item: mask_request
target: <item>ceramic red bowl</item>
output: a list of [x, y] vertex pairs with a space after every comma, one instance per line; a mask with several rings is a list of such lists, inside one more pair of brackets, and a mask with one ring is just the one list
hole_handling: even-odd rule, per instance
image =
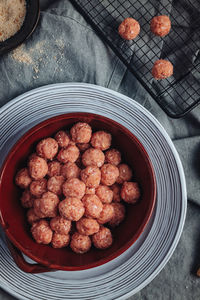
[[[98, 266], [110, 261], [124, 252], [133, 244], [143, 231], [149, 220], [154, 207], [156, 196], [156, 183], [153, 168], [147, 153], [142, 145], [134, 135], [121, 125], [110, 119], [97, 115], [86, 113], [71, 113], [54, 117], [43, 122], [34, 127], [30, 130], [17, 142], [8, 155], [2, 167], [0, 175], [0, 221], [2, 226], [9, 241], [9, 245], [12, 255], [19, 266], [26, 272], [42, 272], [52, 270], [82, 270]], [[15, 185], [14, 180], [17, 171], [26, 165], [27, 158], [33, 151], [38, 141], [45, 137], [52, 136], [61, 128], [69, 128], [78, 121], [83, 121], [88, 123], [92, 126], [93, 130], [105, 130], [110, 132], [113, 137], [113, 145], [120, 150], [123, 156], [123, 161], [129, 164], [134, 171], [134, 178], [140, 185], [142, 192], [141, 200], [136, 205], [130, 205], [126, 204], [126, 218], [120, 225], [113, 230], [114, 241], [112, 246], [105, 250], [100, 250], [93, 248], [87, 253], [80, 255], [73, 252], [69, 247], [60, 249], [55, 249], [48, 245], [41, 245], [36, 243], [31, 236], [29, 226], [26, 220], [26, 211], [22, 207], [19, 200], [22, 191]], [[30, 265], [26, 262], [21, 254], [21, 252], [39, 264]]]

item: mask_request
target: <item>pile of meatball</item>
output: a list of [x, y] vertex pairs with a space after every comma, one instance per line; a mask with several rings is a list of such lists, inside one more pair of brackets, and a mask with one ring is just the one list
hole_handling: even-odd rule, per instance
[[[123, 22], [119, 25], [118, 30], [119, 34], [123, 39], [128, 40], [132, 40], [136, 38], [139, 34], [140, 32], [140, 25], [138, 21], [132, 18], [127, 18], [123, 20]], [[151, 32], [157, 36], [164, 37], [170, 32], [171, 26], [171, 22], [169, 17], [165, 15], [161, 15], [153, 17], [150, 23], [150, 28]], [[167, 60], [162, 59], [158, 59], [160, 60], [155, 61], [154, 65], [152, 69], [152, 76], [157, 80], [165, 79], [173, 75], [173, 66], [171, 62]]]
[[23, 207], [27, 209], [27, 219], [31, 227], [31, 232], [34, 239], [37, 243], [46, 244], [51, 244], [55, 248], [61, 248], [69, 245], [73, 251], [80, 254], [89, 251], [92, 245], [99, 249], [105, 249], [111, 246], [113, 242], [111, 230], [122, 222], [125, 217], [125, 207], [122, 200], [127, 203], [132, 204], [136, 203], [140, 197], [140, 189], [137, 182], [132, 181], [132, 169], [126, 164], [122, 163], [121, 158], [121, 154], [116, 148], [111, 148], [112, 137], [110, 133], [103, 131], [97, 131], [93, 133], [90, 125], [83, 122], [78, 122], [71, 128], [69, 132], [62, 130], [58, 131], [54, 137], [45, 138], [37, 144], [35, 153], [31, 154], [28, 160], [27, 166], [17, 172], [15, 179], [16, 184], [24, 190], [20, 199]]

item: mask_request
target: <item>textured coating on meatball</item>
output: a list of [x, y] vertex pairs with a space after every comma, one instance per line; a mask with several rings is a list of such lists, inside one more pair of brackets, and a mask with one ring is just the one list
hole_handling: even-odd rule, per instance
[[111, 141], [112, 139], [111, 134], [108, 133], [104, 131], [98, 131], [94, 133], [93, 134], [91, 140], [91, 145], [95, 148], [99, 149], [103, 151], [108, 149], [111, 145]]
[[95, 166], [100, 167], [104, 164], [105, 156], [103, 152], [100, 149], [90, 148], [84, 152], [82, 156], [82, 162], [85, 167], [90, 166]]
[[78, 122], [71, 128], [70, 133], [73, 141], [77, 143], [89, 143], [91, 138], [92, 132], [92, 130], [89, 124], [81, 122]]
[[99, 185], [96, 190], [96, 194], [102, 202], [103, 203], [111, 203], [113, 198], [113, 191], [107, 186], [103, 185]]
[[73, 221], [77, 221], [84, 215], [85, 209], [83, 204], [82, 201], [76, 198], [67, 198], [65, 199], [59, 203], [59, 209], [60, 215], [68, 219], [69, 220]]
[[109, 164], [104, 164], [101, 169], [101, 182], [102, 184], [110, 186], [113, 185], [116, 181], [119, 175], [119, 171], [117, 167], [114, 165], [107, 163]]
[[55, 217], [57, 214], [57, 208], [59, 201], [59, 200], [58, 196], [53, 193], [48, 191], [41, 196], [43, 197], [34, 200], [34, 210], [35, 214], [42, 218], [47, 217]]
[[84, 196], [85, 192], [85, 183], [77, 178], [69, 178], [63, 185], [63, 194], [67, 197], [73, 197], [81, 199]]
[[72, 250], [76, 253], [81, 254], [85, 253], [89, 251], [91, 247], [91, 241], [89, 236], [85, 235], [81, 235], [81, 234], [76, 232], [72, 235], [71, 240], [70, 246]]
[[102, 226], [99, 231], [92, 236], [92, 241], [95, 247], [99, 249], [105, 249], [111, 246], [113, 241], [112, 235], [110, 229], [107, 228]]
[[127, 18], [123, 20], [123, 21], [119, 26], [118, 30], [119, 34], [123, 39], [128, 40], [132, 40], [136, 38], [140, 32], [140, 24], [135, 19], [131, 18]]
[[126, 164], [120, 164], [119, 166], [118, 164], [119, 175], [116, 181], [118, 184], [122, 184], [123, 182], [131, 180], [133, 174], [132, 173], [132, 169]]
[[52, 238], [51, 244], [53, 248], [62, 248], [68, 246], [70, 241], [70, 235], [68, 234], [66, 235], [54, 232]]
[[80, 174], [80, 170], [78, 166], [77, 167], [76, 163], [68, 162], [66, 164], [62, 165], [61, 170], [61, 175], [65, 177], [66, 179], [75, 178], [79, 178]]
[[92, 235], [97, 232], [98, 232], [100, 227], [97, 221], [91, 218], [82, 217], [76, 224], [76, 228], [79, 233], [83, 235]]
[[68, 135], [65, 131], [61, 130], [57, 132], [55, 136], [55, 140], [56, 140], [59, 146], [59, 147], [64, 148], [65, 148], [69, 145], [70, 139]]
[[29, 171], [30, 174], [32, 178], [36, 180], [41, 179], [46, 176], [46, 175], [48, 171], [48, 166], [46, 160], [36, 155], [34, 155], [29, 161], [28, 165]]
[[97, 188], [99, 186], [101, 178], [101, 172], [99, 168], [95, 166], [89, 166], [87, 167], [81, 171], [81, 178], [83, 182], [84, 182], [87, 187], [92, 188]]
[[29, 208], [33, 207], [34, 199], [34, 198], [28, 189], [26, 189], [23, 193], [21, 198], [20, 199], [21, 203], [24, 208]]
[[73, 163], [78, 159], [80, 151], [79, 153], [79, 148], [74, 145], [70, 145], [66, 148], [62, 148], [59, 152], [57, 156], [58, 161], [62, 162], [63, 163], [71, 162]]
[[56, 140], [50, 137], [45, 139], [44, 139], [39, 142], [36, 147], [36, 151], [38, 155], [38, 156], [42, 157], [46, 159], [52, 160], [54, 158], [58, 151], [58, 144]]
[[103, 205], [100, 199], [95, 195], [85, 195], [82, 199], [83, 205], [84, 203], [85, 211], [85, 215], [86, 217], [97, 218], [99, 217], [101, 212], [103, 208]]
[[157, 80], [165, 79], [173, 75], [173, 65], [167, 60], [160, 59], [155, 62], [153, 67], [152, 70], [152, 76]]
[[30, 184], [32, 180], [29, 174], [29, 172], [27, 168], [22, 168], [24, 169], [19, 170], [16, 175], [15, 180], [16, 184], [23, 189], [26, 189]]
[[85, 194], [94, 195], [96, 190], [97, 189], [93, 188], [86, 187]]
[[166, 36], [169, 32], [171, 28], [171, 22], [169, 17], [165, 15], [159, 15], [161, 16], [156, 16], [151, 20], [150, 24], [150, 28], [153, 33], [158, 36], [162, 37]]
[[108, 163], [112, 164], [116, 166], [120, 164], [121, 160], [121, 153], [116, 149], [111, 149], [107, 151], [106, 150], [105, 157], [105, 161]]
[[121, 186], [118, 184], [116, 183], [110, 187], [112, 189], [113, 193], [113, 202], [120, 202], [121, 200], [121, 194], [120, 196], [121, 192]]
[[41, 220], [39, 221], [34, 223], [31, 228], [31, 232], [33, 237], [37, 243], [44, 244], [49, 244], [51, 242], [53, 233], [50, 227], [48, 222], [45, 220]]
[[114, 214], [114, 209], [112, 205], [110, 204], [105, 204], [104, 203], [103, 208], [98, 219], [97, 220], [99, 224], [104, 224], [108, 222], [113, 218]]
[[62, 186], [65, 180], [65, 178], [61, 175], [59, 176], [54, 176], [49, 178], [47, 184], [47, 189], [51, 192], [56, 193], [54, 194], [61, 195], [62, 193]]
[[31, 194], [35, 196], [36, 197], [40, 197], [43, 193], [47, 191], [47, 180], [44, 178], [41, 179], [32, 181], [32, 183], [30, 185], [30, 190]]
[[60, 162], [56, 161], [51, 161], [53, 162], [48, 162], [48, 170], [47, 175], [50, 177], [62, 175], [60, 174], [61, 170], [61, 166]]
[[33, 208], [30, 208], [27, 212], [27, 219], [29, 224], [32, 224], [39, 220], [40, 220], [40, 216], [39, 218], [35, 213]]
[[76, 144], [80, 151], [82, 152], [90, 148], [90, 144], [88, 143], [78, 143]]
[[61, 216], [57, 216], [57, 217], [51, 219], [50, 224], [51, 229], [57, 233], [61, 234], [62, 235], [66, 235], [70, 232], [71, 228], [71, 221]]
[[109, 222], [109, 225], [113, 227], [117, 226], [124, 220], [125, 216], [125, 208], [123, 204], [119, 203], [112, 203], [111, 205], [113, 206], [114, 210], [114, 214], [112, 218]]
[[141, 193], [140, 194], [140, 189], [138, 185], [138, 183], [134, 182], [124, 182], [122, 186], [121, 193], [121, 197], [125, 202], [130, 203], [132, 204], [137, 202], [139, 200]]

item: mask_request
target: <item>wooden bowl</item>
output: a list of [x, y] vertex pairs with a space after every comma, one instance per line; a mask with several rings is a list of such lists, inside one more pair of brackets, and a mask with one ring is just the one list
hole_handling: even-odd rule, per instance
[[[0, 176], [0, 221], [2, 226], [9, 241], [9, 246], [12, 254], [20, 268], [27, 272], [37, 273], [52, 270], [81, 270], [99, 266], [114, 259], [128, 249], [137, 239], [143, 231], [151, 216], [154, 207], [156, 196], [156, 184], [154, 172], [151, 162], [148, 155], [143, 146], [133, 134], [121, 125], [112, 120], [102, 116], [86, 113], [68, 113], [70, 114], [61, 115], [48, 119], [37, 125], [30, 130], [17, 142], [8, 155], [1, 169]], [[113, 138], [113, 146], [121, 151], [123, 161], [130, 165], [134, 172], [134, 180], [138, 182], [141, 188], [142, 194], [140, 201], [134, 205], [126, 204], [126, 218], [120, 225], [113, 230], [114, 241], [112, 246], [105, 250], [99, 250], [93, 247], [89, 252], [81, 255], [74, 253], [69, 247], [60, 249], [55, 249], [48, 245], [37, 244], [33, 239], [30, 232], [30, 227], [26, 220], [26, 211], [21, 205], [20, 200], [20, 196], [22, 192], [16, 185], [14, 181], [16, 173], [20, 168], [26, 166], [28, 156], [33, 152], [38, 141], [46, 137], [52, 136], [59, 130], [63, 128], [68, 129], [77, 121], [81, 121], [89, 123], [94, 131], [99, 130], [104, 130], [110, 132]], [[40, 264], [30, 265], [24, 260], [21, 252]]]

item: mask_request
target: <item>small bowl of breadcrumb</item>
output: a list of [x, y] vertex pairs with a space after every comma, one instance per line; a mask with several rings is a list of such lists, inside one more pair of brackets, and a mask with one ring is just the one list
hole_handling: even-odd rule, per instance
[[32, 34], [36, 27], [39, 19], [40, 10], [39, 7], [39, 0], [2, 0], [0, 3], [0, 55], [6, 53], [19, 45]]

